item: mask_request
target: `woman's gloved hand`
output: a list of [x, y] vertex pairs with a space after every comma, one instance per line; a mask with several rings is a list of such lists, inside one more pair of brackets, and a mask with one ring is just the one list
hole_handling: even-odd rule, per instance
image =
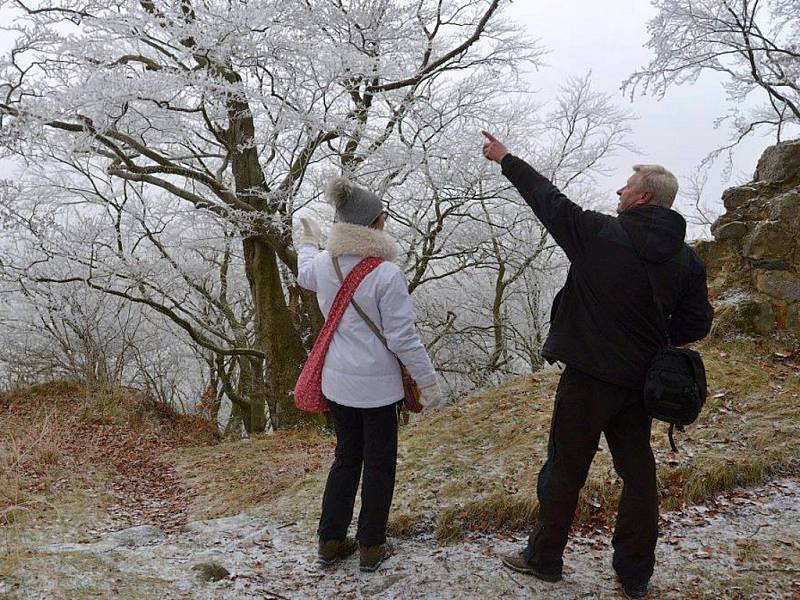
[[425, 386], [420, 386], [419, 390], [421, 395], [420, 402], [422, 405], [425, 412], [433, 411], [439, 409], [446, 403], [446, 399], [443, 395], [438, 382], [433, 383]]
[[313, 245], [319, 249], [322, 237], [322, 232], [321, 227], [317, 221], [311, 218], [304, 217], [300, 219], [302, 227], [302, 232], [296, 237], [294, 245], [298, 248], [303, 245]]

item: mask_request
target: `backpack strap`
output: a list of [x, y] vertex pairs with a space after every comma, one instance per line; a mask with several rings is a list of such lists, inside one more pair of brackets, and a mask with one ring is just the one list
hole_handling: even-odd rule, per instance
[[[634, 253], [640, 261], [645, 271], [650, 289], [652, 299], [662, 323], [664, 335], [664, 347], [668, 347], [672, 346], [669, 334], [669, 321], [665, 310], [658, 297], [654, 280], [648, 261], [637, 252], [628, 233], [622, 223], [619, 223], [620, 228], [630, 243]], [[672, 452], [677, 452], [678, 449], [673, 436], [676, 426], [670, 422], [668, 430], [668, 438]], [[683, 427], [679, 425], [678, 430], [683, 432]]]
[[[671, 423], [668, 430], [668, 437], [672, 451], [677, 453], [678, 449], [674, 440], [673, 433], [676, 427], [676, 425]], [[677, 429], [680, 431], [683, 431], [683, 427], [678, 425]]]

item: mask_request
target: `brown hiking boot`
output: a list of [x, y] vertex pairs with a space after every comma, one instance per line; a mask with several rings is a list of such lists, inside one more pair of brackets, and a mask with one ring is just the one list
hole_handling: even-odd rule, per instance
[[360, 570], [364, 572], [375, 572], [381, 564], [394, 553], [394, 548], [388, 541], [382, 544], [371, 546], [360, 546], [359, 550], [360, 554]]
[[326, 566], [333, 564], [338, 561], [347, 558], [355, 552], [357, 545], [354, 539], [348, 537], [343, 540], [319, 540], [318, 557], [319, 562]]
[[548, 572], [538, 569], [529, 563], [523, 552], [509, 555], [502, 555], [501, 558], [503, 565], [514, 571], [528, 575], [532, 575], [537, 578], [544, 581], [553, 583], [561, 581], [563, 575], [559, 572]]

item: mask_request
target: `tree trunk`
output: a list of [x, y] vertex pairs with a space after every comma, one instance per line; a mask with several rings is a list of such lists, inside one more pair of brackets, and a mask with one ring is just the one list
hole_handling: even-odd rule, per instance
[[325, 320], [319, 307], [315, 293], [304, 289], [295, 283], [287, 284], [289, 299], [289, 308], [295, 329], [301, 333], [306, 348], [309, 352], [316, 338], [321, 330]]
[[497, 275], [495, 283], [495, 294], [492, 309], [492, 325], [494, 346], [487, 370], [490, 374], [498, 371], [507, 364], [507, 343], [504, 328], [502, 311], [506, 285], [504, 280], [506, 269], [505, 264], [498, 251], [498, 258], [499, 262]]
[[[266, 428], [266, 418], [263, 424], [257, 419], [264, 414], [264, 407], [269, 406], [270, 419], [273, 429], [284, 428], [315, 421], [311, 416], [296, 409], [291, 392], [294, 387], [306, 354], [299, 332], [294, 325], [284, 292], [276, 249], [264, 236], [252, 235], [243, 240], [245, 267], [253, 302], [255, 319], [255, 347], [265, 353], [265, 360], [250, 360], [251, 386], [246, 398], [251, 402], [251, 426], [248, 431], [259, 432]], [[226, 102], [230, 126], [227, 133], [231, 157], [231, 166], [238, 198], [267, 217], [279, 216], [286, 208], [278, 201], [266, 201], [270, 190], [259, 161], [257, 148], [253, 142], [255, 135], [255, 125], [245, 94], [231, 94]], [[227, 80], [238, 87], [242, 86], [241, 76], [227, 66], [223, 70]], [[243, 416], [247, 425], [247, 416]]]
[[262, 391], [263, 386], [259, 385], [258, 380], [263, 374], [258, 360], [243, 356], [238, 358], [239, 368], [239, 375], [236, 393], [239, 398], [239, 414], [247, 434], [260, 433], [266, 430], [267, 422], [265, 407], [265, 396]]
[[267, 355], [262, 367], [254, 370], [254, 385], [251, 398], [263, 407], [265, 403], [270, 407], [272, 425], [276, 429], [289, 427], [314, 421], [311, 416], [295, 408], [292, 392], [306, 355], [299, 333], [294, 327], [283, 289], [276, 255], [268, 244], [257, 237], [249, 237], [243, 241], [245, 264], [255, 310], [255, 346]]
[[233, 438], [238, 439], [240, 438], [243, 424], [243, 420], [241, 415], [241, 411], [238, 405], [232, 403], [231, 411], [228, 420], [224, 429], [223, 436], [225, 439], [229, 439]]

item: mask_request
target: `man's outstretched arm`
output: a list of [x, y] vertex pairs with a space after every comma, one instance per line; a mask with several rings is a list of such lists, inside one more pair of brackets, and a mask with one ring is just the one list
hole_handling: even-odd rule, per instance
[[523, 160], [511, 154], [503, 144], [489, 133], [484, 131], [486, 141], [483, 146], [483, 153], [486, 158], [501, 165], [503, 173], [515, 187], [557, 243], [566, 253], [570, 259], [582, 253], [587, 240], [593, 237], [611, 217], [592, 211], [586, 211], [570, 200], [545, 177]]

